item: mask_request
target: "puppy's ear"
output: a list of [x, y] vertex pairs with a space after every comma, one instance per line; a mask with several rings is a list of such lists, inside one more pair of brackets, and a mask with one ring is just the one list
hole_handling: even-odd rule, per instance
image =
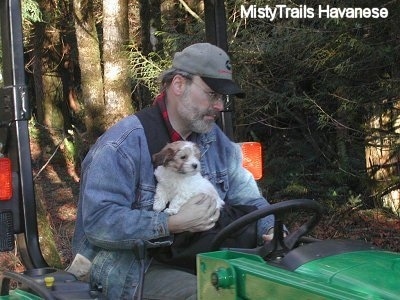
[[152, 155], [152, 161], [155, 166], [155, 167], [159, 166], [163, 164], [165, 154], [164, 154], [166, 149], [170, 146], [170, 143], [167, 143], [159, 152]]
[[155, 165], [156, 166], [164, 165], [165, 166], [174, 158], [175, 152], [174, 150], [168, 147], [166, 147], [159, 152], [155, 154], [152, 156], [153, 162]]
[[152, 155], [152, 159], [153, 163], [155, 166], [156, 167], [162, 165], [163, 158], [162, 157], [162, 153], [160, 152], [157, 153]]

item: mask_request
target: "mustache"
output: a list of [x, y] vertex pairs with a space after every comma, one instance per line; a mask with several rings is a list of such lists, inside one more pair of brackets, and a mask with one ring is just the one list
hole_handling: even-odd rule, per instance
[[213, 110], [209, 110], [203, 115], [207, 116], [211, 116], [215, 118], [216, 119], [218, 119], [220, 117], [221, 113], [220, 111], [215, 110], [211, 109]]

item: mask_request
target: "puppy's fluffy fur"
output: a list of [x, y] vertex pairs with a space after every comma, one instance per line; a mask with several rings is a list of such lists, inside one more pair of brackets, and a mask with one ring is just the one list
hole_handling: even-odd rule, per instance
[[[178, 141], [166, 145], [160, 152], [153, 155], [153, 161], [157, 167], [154, 173], [158, 182], [153, 206], [154, 211], [161, 211], [165, 209], [166, 213], [172, 215], [177, 213], [182, 205], [188, 201], [192, 197], [201, 193], [207, 194], [213, 197], [217, 203], [217, 208], [221, 208], [224, 203], [211, 183], [205, 178], [201, 176], [200, 172], [201, 168], [200, 163], [200, 151], [196, 144], [186, 141]], [[167, 210], [166, 207], [169, 202]]]

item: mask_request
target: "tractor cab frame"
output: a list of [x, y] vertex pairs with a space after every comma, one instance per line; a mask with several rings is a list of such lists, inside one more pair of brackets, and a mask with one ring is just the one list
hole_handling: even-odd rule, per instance
[[[250, 213], [232, 223], [219, 233], [212, 244], [216, 251], [198, 254], [197, 261], [198, 299], [394, 299], [400, 299], [400, 254], [381, 250], [366, 243], [358, 241], [318, 241], [304, 237], [318, 221], [321, 207], [313, 200], [293, 200], [271, 205]], [[40, 249], [31, 159], [28, 123], [31, 116], [28, 91], [25, 82], [21, 11], [21, 0], [0, 0], [0, 16], [3, 69], [0, 98], [0, 251], [12, 251], [16, 245], [25, 269], [22, 273], [7, 271], [0, 272], [0, 299], [103, 299], [101, 288], [79, 280], [69, 272], [49, 267]], [[275, 215], [275, 233], [272, 241], [254, 249], [225, 249], [218, 251], [222, 240], [239, 228], [269, 214]], [[225, 6], [223, 0], [204, 0], [206, 32], [206, 40], [227, 50]], [[287, 212], [300, 209], [312, 210], [311, 219], [285, 237], [283, 232], [284, 217]], [[219, 125], [231, 139], [233, 135], [232, 115], [233, 111], [233, 99], [228, 99]], [[17, 289], [11, 288], [13, 283], [17, 283]]]

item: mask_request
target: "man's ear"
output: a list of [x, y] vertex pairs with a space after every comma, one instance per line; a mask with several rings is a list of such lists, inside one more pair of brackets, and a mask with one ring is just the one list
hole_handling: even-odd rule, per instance
[[185, 91], [188, 79], [187, 79], [181, 75], [177, 74], [173, 79], [171, 83], [170, 90], [171, 88], [175, 95], [183, 95], [184, 91]]

